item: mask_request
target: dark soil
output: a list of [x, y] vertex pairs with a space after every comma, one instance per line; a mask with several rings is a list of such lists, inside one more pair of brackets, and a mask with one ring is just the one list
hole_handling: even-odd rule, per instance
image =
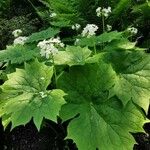
[[[27, 124], [24, 126], [20, 126], [15, 128], [11, 131], [10, 132], [11, 125], [8, 126], [4, 131], [3, 127], [0, 122], [0, 150], [78, 150], [75, 143], [70, 139], [66, 140], [65, 139], [65, 138], [67, 134], [66, 130], [68, 123], [69, 122], [61, 123], [62, 122], [57, 123], [57, 124], [51, 121], [45, 120], [44, 125], [40, 131], [39, 133], [38, 130], [37, 130], [33, 122], [34, 121], [31, 121]], [[147, 133], [148, 134], [143, 133], [139, 133], [133, 134], [137, 143], [134, 147], [133, 150], [150, 150], [150, 124], [146, 124], [145, 123], [144, 128]]]
[[24, 126], [20, 126], [15, 128], [11, 131], [10, 132], [11, 125], [8, 126], [4, 132], [2, 125], [0, 127], [0, 133], [1, 131], [0, 138], [0, 150], [77, 150], [75, 143], [73, 143], [73, 141], [69, 139], [67, 140], [63, 139], [66, 137], [66, 123], [62, 124], [57, 124], [53, 122], [46, 120], [43, 127], [42, 128], [39, 133], [38, 131], [33, 123], [33, 121], [30, 122]]

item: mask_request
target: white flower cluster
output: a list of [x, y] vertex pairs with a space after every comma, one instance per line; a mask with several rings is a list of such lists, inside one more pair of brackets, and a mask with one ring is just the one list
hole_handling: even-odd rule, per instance
[[112, 26], [107, 24], [106, 27], [107, 27], [107, 31], [111, 31], [112, 30]]
[[97, 16], [99, 17], [104, 16], [104, 17], [108, 17], [111, 12], [111, 7], [101, 9], [103, 8], [99, 7], [96, 9]]
[[83, 29], [82, 34], [83, 38], [85, 36], [90, 37], [96, 34], [95, 32], [98, 30], [98, 26], [97, 26], [94, 24], [87, 24], [85, 28]]
[[57, 14], [53, 12], [53, 13], [50, 14], [50, 17], [53, 18], [57, 16]]
[[17, 29], [13, 31], [12, 34], [13, 35], [15, 36], [13, 37], [18, 37], [22, 34], [22, 30], [21, 29]]
[[52, 38], [48, 40], [44, 40], [40, 42], [39, 42], [37, 46], [41, 49], [40, 54], [42, 56], [46, 57], [47, 59], [51, 58], [49, 57], [52, 56], [58, 53], [58, 47], [64, 47], [64, 44], [61, 42], [59, 37], [55, 38]]
[[41, 91], [40, 93], [39, 91], [40, 96], [43, 98], [47, 97], [47, 94], [45, 92]]
[[28, 38], [29, 37], [21, 36], [19, 37], [17, 37], [14, 41], [14, 45], [19, 45], [17, 44], [24, 45], [26, 41]]
[[138, 29], [134, 27], [129, 27], [131, 28], [127, 28], [127, 31], [133, 35], [137, 34], [138, 30]]
[[80, 24], [76, 24], [72, 26], [72, 29], [75, 30], [79, 30], [81, 26]]

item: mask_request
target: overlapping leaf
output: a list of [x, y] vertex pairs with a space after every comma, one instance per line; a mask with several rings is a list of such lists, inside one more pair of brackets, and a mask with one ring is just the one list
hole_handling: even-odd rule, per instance
[[56, 65], [67, 65], [71, 66], [76, 65], [84, 65], [86, 63], [93, 63], [97, 61], [99, 59], [95, 57], [98, 57], [98, 55], [91, 57], [91, 55], [92, 51], [91, 51], [86, 47], [82, 48], [78, 46], [77, 47], [75, 46], [67, 46], [66, 49], [66, 51], [59, 51], [58, 54], [54, 55], [54, 60]]
[[8, 49], [0, 51], [0, 61], [11, 61], [12, 64], [17, 63], [19, 64], [32, 59], [36, 57], [38, 57], [39, 53], [39, 50], [36, 48], [32, 46], [18, 45], [14, 46], [10, 46], [6, 48]]
[[[100, 96], [102, 100], [104, 95], [105, 96], [109, 94], [108, 93], [107, 91], [114, 85], [116, 75], [111, 66], [101, 61], [100, 64], [102, 65], [94, 64], [90, 64], [82, 66], [75, 66], [71, 68], [69, 74], [65, 73], [63, 75], [58, 81], [58, 86], [60, 86], [60, 88], [66, 90], [64, 91], [68, 93], [68, 98], [70, 94], [73, 96], [75, 96], [76, 102], [79, 101], [83, 101], [84, 103], [84, 98], [82, 97], [86, 97], [88, 102], [91, 98], [92, 97], [94, 97], [93, 102], [96, 103], [97, 103]], [[105, 75], [105, 79], [104, 77]]]
[[130, 101], [124, 106], [122, 104], [120, 100], [115, 97], [108, 99], [108, 91], [115, 83], [116, 78], [116, 74], [110, 64], [109, 64], [102, 61], [98, 64], [87, 65], [83, 67], [80, 66], [76, 67], [72, 67], [68, 73], [64, 73], [62, 77], [58, 80], [58, 86], [69, 94], [65, 97], [68, 103], [63, 106], [61, 112], [61, 117], [66, 120], [75, 116], [79, 113], [79, 117], [73, 119], [69, 125], [68, 130], [68, 138], [72, 138], [76, 143], [79, 149], [84, 150], [94, 150], [97, 148], [103, 150], [114, 150], [131, 150], [135, 142], [133, 137], [131, 136], [130, 132], [142, 131], [142, 126], [145, 120], [144, 116], [142, 114], [136, 106]]
[[109, 60], [113, 67], [116, 72], [116, 79], [114, 87], [111, 89], [110, 94], [113, 95], [117, 95], [122, 101], [125, 104], [130, 100], [132, 99], [136, 104], [143, 108], [146, 112], [148, 111], [150, 95], [150, 56], [146, 54], [143, 52], [122, 52], [116, 51], [118, 52], [114, 52], [107, 54], [107, 58], [105, 59]]
[[[63, 91], [58, 89], [52, 90], [46, 90], [48, 85], [50, 84], [52, 75], [53, 75], [53, 67], [49, 67], [43, 64], [44, 63], [39, 63], [36, 59], [36, 61], [25, 65], [25, 69], [16, 69], [16, 72], [12, 73], [8, 75], [8, 80], [2, 85], [2, 89], [3, 93], [2, 92], [0, 98], [1, 96], [0, 110], [0, 114], [3, 118], [3, 120], [4, 124], [8, 120], [12, 121], [13, 127], [23, 124], [25, 124], [33, 118], [34, 122], [38, 129], [39, 129], [43, 119], [43, 117], [56, 121], [57, 115], [59, 115], [59, 111], [61, 107], [65, 102], [63, 98], [64, 94], [65, 95]], [[5, 119], [6, 114], [8, 117]]]
[[98, 45], [106, 42], [110, 42], [116, 39], [120, 39], [122, 37], [122, 33], [121, 32], [113, 31], [108, 33], [106, 32], [98, 36], [93, 36], [89, 38], [84, 38], [80, 39], [78, 43], [77, 44], [81, 46], [89, 46], [93, 47], [94, 45]]

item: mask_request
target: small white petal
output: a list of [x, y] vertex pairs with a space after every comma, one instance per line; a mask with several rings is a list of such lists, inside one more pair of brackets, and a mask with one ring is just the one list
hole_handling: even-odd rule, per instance
[[18, 37], [22, 34], [22, 30], [21, 29], [17, 29], [15, 30], [11, 33], [15, 36], [13, 37]]
[[43, 77], [39, 78], [42, 80], [45, 80], [45, 78]]
[[55, 13], [51, 13], [50, 17], [52, 18], [57, 16], [57, 14]]
[[107, 31], [111, 31], [112, 30], [112, 26], [107, 24], [106, 27], [107, 27]]

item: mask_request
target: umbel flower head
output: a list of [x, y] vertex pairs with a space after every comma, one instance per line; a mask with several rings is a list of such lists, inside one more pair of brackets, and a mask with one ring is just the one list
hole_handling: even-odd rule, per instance
[[19, 37], [17, 37], [14, 41], [14, 45], [19, 45], [17, 44], [24, 45], [26, 41], [28, 38], [29, 37], [21, 36]]
[[96, 34], [97, 29], [98, 31], [98, 26], [97, 26], [94, 24], [87, 24], [85, 28], [84, 28], [82, 32], [82, 36], [85, 37], [85, 36], [90, 37]]
[[138, 30], [138, 29], [134, 27], [130, 27], [128, 28], [127, 29], [127, 30], [129, 33], [133, 35], [137, 34]]
[[38, 45], [37, 45], [40, 49], [40, 54], [43, 58], [43, 56], [47, 58], [47, 59], [51, 58], [49, 57], [52, 56], [58, 53], [58, 48], [60, 47], [64, 47], [64, 44], [61, 42], [59, 37], [55, 38], [51, 38], [48, 40], [44, 40], [38, 43]]
[[101, 9], [103, 8], [99, 7], [96, 9], [97, 16], [100, 17], [102, 16], [107, 17], [110, 15], [111, 11], [111, 7]]
[[15, 36], [13, 37], [18, 37], [22, 34], [22, 30], [21, 29], [17, 29], [13, 31], [12, 34], [13, 35]]

